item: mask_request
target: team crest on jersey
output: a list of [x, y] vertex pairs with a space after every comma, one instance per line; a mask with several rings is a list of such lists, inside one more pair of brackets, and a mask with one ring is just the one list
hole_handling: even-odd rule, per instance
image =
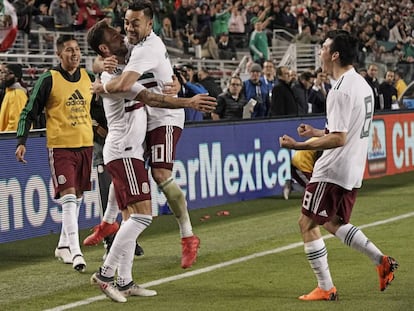
[[143, 182], [145, 183], [142, 183], [142, 191], [145, 195], [146, 194], [150, 193], [150, 187], [148, 183], [147, 182]]
[[59, 175], [57, 179], [59, 185], [60, 183], [61, 185], [66, 183], [66, 181], [67, 181], [65, 176], [63, 175]]

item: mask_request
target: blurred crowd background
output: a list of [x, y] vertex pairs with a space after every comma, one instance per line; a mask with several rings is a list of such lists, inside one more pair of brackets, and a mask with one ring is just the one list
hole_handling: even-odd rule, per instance
[[[354, 34], [359, 40], [358, 59], [355, 66], [371, 85], [376, 97], [376, 110], [393, 110], [410, 107], [410, 101], [402, 102], [402, 94], [414, 78], [414, 8], [412, 0], [344, 0], [297, 0], [287, 1], [279, 0], [237, 1], [229, 0], [203, 1], [191, 0], [163, 1], [153, 1], [155, 9], [154, 30], [166, 44], [176, 72], [182, 84], [181, 96], [189, 96], [206, 91], [218, 98], [218, 107], [215, 113], [204, 116], [187, 110], [187, 121], [258, 118], [285, 116], [298, 116], [310, 113], [324, 113], [324, 101], [333, 82], [331, 78], [320, 70], [317, 56], [321, 41], [329, 30], [344, 29]], [[10, 1], [17, 13], [19, 32], [15, 44], [7, 51], [0, 55], [3, 63], [19, 63], [23, 72], [17, 75], [28, 91], [40, 73], [49, 68], [54, 60], [54, 42], [59, 33], [71, 32], [83, 40], [88, 29], [99, 20], [104, 19], [123, 33], [123, 17], [130, 3], [126, 0], [16, 0]], [[86, 67], [90, 65], [94, 55], [85, 44], [82, 48]]]

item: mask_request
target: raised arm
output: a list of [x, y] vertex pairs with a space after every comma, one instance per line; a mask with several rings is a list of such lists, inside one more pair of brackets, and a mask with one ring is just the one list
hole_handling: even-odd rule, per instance
[[190, 98], [183, 98], [173, 97], [165, 95], [153, 93], [146, 90], [142, 90], [134, 99], [144, 102], [148, 105], [154, 107], [175, 109], [182, 108], [192, 108], [204, 112], [211, 112], [215, 110], [217, 104], [215, 98], [204, 94], [198, 94]]

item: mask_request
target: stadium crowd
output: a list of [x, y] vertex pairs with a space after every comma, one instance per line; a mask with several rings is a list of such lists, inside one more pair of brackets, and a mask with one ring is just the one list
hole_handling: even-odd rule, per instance
[[[156, 9], [153, 28], [167, 46], [181, 52], [184, 59], [196, 56], [207, 59], [235, 59], [238, 51], [247, 52], [250, 58], [245, 80], [237, 95], [228, 96], [231, 89], [229, 80], [222, 95], [226, 100], [220, 100], [219, 110], [214, 115], [214, 119], [237, 119], [324, 112], [324, 99], [330, 87], [330, 78], [314, 67], [305, 72], [291, 72], [288, 78], [284, 71], [295, 68], [275, 68], [280, 60], [272, 59], [268, 49], [272, 44], [273, 30], [282, 29], [292, 34], [288, 39], [296, 43], [319, 43], [330, 29], [345, 29], [359, 38], [358, 71], [367, 72], [366, 78], [375, 91], [377, 110], [396, 108], [394, 90], [397, 81], [404, 86], [413, 80], [414, 56], [414, 6], [411, 0], [393, 1], [380, 0], [326, 1], [298, 0], [290, 1], [272, 0], [251, 1], [245, 0], [232, 1], [226, 0], [208, 1], [187, 0], [165, 1], [152, 1]], [[106, 19], [108, 23], [123, 32], [123, 19], [129, 1], [120, 0], [16, 0], [12, 3], [16, 10], [19, 30], [29, 34], [31, 29], [51, 31], [62, 31], [85, 32], [100, 19]], [[182, 96], [198, 92], [223, 90], [209, 75], [208, 68], [195, 68], [190, 63], [176, 67], [184, 82]], [[282, 97], [295, 104], [293, 111], [275, 107]], [[194, 114], [189, 111], [186, 121], [196, 121], [211, 119], [211, 115]], [[30, 36], [29, 48], [38, 45], [38, 36]], [[378, 76], [378, 65], [385, 66], [387, 76]], [[230, 116], [221, 105], [229, 101], [232, 105]], [[42, 38], [53, 46], [53, 37], [46, 32]], [[3, 89], [4, 94], [4, 75], [2, 75]], [[381, 81], [387, 84], [380, 88]], [[275, 86], [279, 93], [274, 93]]]

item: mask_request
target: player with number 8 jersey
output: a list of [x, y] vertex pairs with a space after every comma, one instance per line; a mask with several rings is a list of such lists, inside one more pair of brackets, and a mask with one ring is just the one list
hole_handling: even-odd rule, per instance
[[391, 257], [383, 254], [372, 241], [370, 241], [360, 229], [349, 223], [357, 194], [357, 189], [361, 187], [366, 162], [369, 139], [374, 107], [374, 96], [371, 88], [362, 76], [358, 74], [352, 64], [356, 58], [358, 40], [345, 31], [329, 31], [320, 51], [320, 55], [323, 71], [332, 75], [337, 81], [327, 95], [327, 122], [324, 130], [314, 128], [306, 124], [300, 124], [297, 130], [299, 135], [303, 137], [319, 137], [318, 139], [299, 142], [285, 134], [279, 138], [280, 146], [291, 149], [302, 150], [323, 150], [322, 156], [316, 161], [312, 177], [306, 188], [302, 203], [302, 214], [299, 220], [299, 224], [303, 238], [305, 254], [318, 282], [317, 287], [308, 294], [303, 295], [298, 298], [305, 301], [324, 300], [338, 300], [338, 295], [329, 270], [328, 259], [328, 253], [319, 226], [322, 225], [329, 232], [333, 234], [345, 244], [369, 257], [376, 267], [379, 278], [381, 291], [385, 290], [394, 278], [394, 272], [398, 265], [397, 261]]

